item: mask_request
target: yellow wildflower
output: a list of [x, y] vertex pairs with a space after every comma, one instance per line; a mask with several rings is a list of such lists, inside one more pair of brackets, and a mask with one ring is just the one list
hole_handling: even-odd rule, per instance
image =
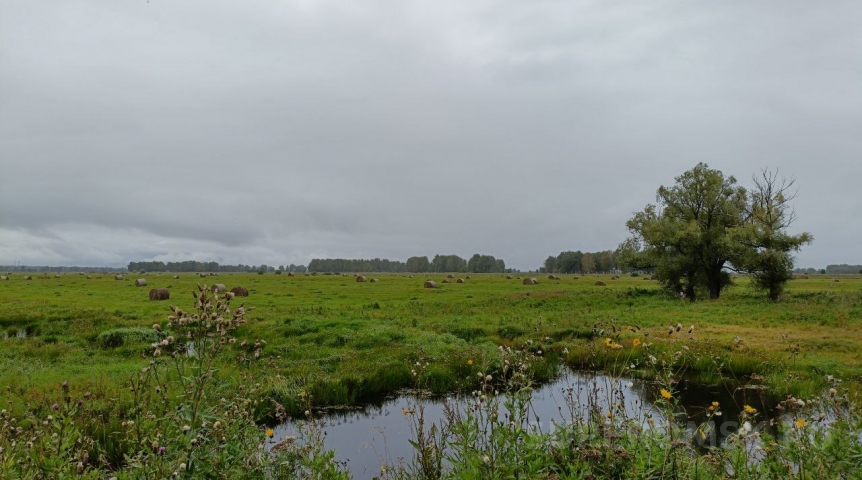
[[272, 438], [274, 435], [274, 430], [272, 429], [267, 429], [265, 433], [266, 436], [270, 438]]
[[633, 340], [632, 345], [633, 347], [637, 347], [641, 345], [641, 340], [636, 338], [636, 339]]
[[665, 399], [669, 399], [668, 400], [672, 398], [672, 394], [667, 390], [663, 388], [660, 391], [661, 396]]
[[709, 407], [709, 411], [715, 411], [719, 406], [719, 402], [715, 401], [713, 401], [711, 406]]
[[753, 414], [757, 413], [757, 410], [749, 405], [745, 404], [747, 405], [744, 405], [744, 411], [749, 414]]
[[607, 418], [611, 419], [613, 418], [613, 414], [610, 412], [609, 411], [606, 415]]
[[801, 418], [800, 418], [796, 420], [795, 423], [796, 428], [803, 428], [806, 424], [807, 423], [805, 419]]
[[473, 365], [473, 363], [472, 359], [468, 359], [467, 364], [469, 365]]
[[300, 397], [305, 398], [307, 395], [306, 391], [302, 391], [300, 394]]
[[405, 414], [405, 417], [409, 413], [407, 409], [406, 408], [402, 410], [404, 416]]
[[653, 418], [649, 418], [648, 421], [649, 425], [654, 425], [654, 420]]

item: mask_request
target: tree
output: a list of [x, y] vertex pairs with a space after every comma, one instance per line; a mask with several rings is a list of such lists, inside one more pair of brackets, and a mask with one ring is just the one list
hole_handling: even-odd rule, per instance
[[555, 273], [556, 271], [556, 264], [557, 260], [556, 257], [550, 256], [545, 260], [544, 265], [544, 273]]
[[790, 235], [785, 231], [795, 218], [789, 204], [793, 197], [789, 191], [794, 182], [778, 181], [776, 175], [765, 169], [755, 181], [750, 193], [737, 184], [733, 176], [726, 177], [720, 172], [700, 162], [696, 167], [676, 178], [676, 183], [672, 188], [660, 187], [657, 194], [657, 205], [649, 205], [641, 212], [636, 213], [626, 224], [633, 236], [620, 245], [616, 253], [617, 260], [629, 268], [640, 269], [653, 268], [656, 276], [668, 289], [684, 292], [691, 301], [695, 300], [700, 289], [707, 291], [711, 299], [719, 298], [722, 289], [730, 284], [729, 269], [750, 274], [754, 285], [767, 291], [770, 298], [776, 299], [792, 272], [793, 262], [790, 254], [812, 240], [811, 234]]
[[431, 265], [427, 256], [417, 257], [419, 256], [415, 256], [407, 259], [405, 268], [407, 272], [416, 273], [423, 273], [429, 271]]
[[789, 252], [796, 252], [804, 245], [813, 242], [812, 235], [806, 232], [795, 235], [788, 234], [787, 229], [796, 219], [795, 213], [789, 205], [797, 193], [791, 191], [796, 179], [778, 179], [778, 173], [764, 169], [759, 176], [753, 177], [753, 186], [750, 192], [746, 210], [744, 227], [739, 229], [736, 236], [739, 247], [738, 256], [734, 263], [743, 271], [749, 274], [755, 288], [766, 291], [769, 299], [775, 301], [782, 292], [785, 284], [792, 277], [793, 259]]
[[565, 251], [567, 252], [562, 252], [557, 256], [555, 268], [557, 272], [564, 274], [569, 274], [579, 272], [581, 269], [581, 262], [583, 255], [581, 251]]
[[746, 198], [745, 189], [737, 185], [734, 176], [726, 177], [720, 171], [711, 169], [705, 163], [700, 163], [692, 169], [675, 178], [676, 184], [670, 188], [662, 186], [657, 190], [656, 205], [647, 205], [644, 211], [637, 213], [625, 224], [633, 236], [618, 249], [618, 256], [627, 260], [629, 268], [654, 268], [656, 276], [664, 286], [675, 291], [683, 291], [692, 302], [696, 299], [698, 287], [705, 287], [711, 299], [719, 298], [721, 290], [730, 284], [730, 278], [724, 268], [738, 250], [730, 235], [733, 229], [741, 226]]
[[594, 257], [592, 253], [584, 253], [581, 258], [580, 267], [580, 271], [585, 274], [594, 272], [596, 268]]

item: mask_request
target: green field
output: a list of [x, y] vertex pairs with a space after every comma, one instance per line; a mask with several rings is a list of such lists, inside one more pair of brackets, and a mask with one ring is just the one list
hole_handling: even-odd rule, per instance
[[[430, 275], [440, 288], [423, 289], [424, 276], [372, 274], [380, 283], [357, 283], [352, 275], [264, 275], [226, 274], [204, 278], [192, 275], [147, 274], [148, 287], [135, 287], [133, 274], [118, 282], [110, 275], [68, 275], [34, 277], [30, 282], [17, 275], [0, 283], [0, 329], [5, 333], [0, 356], [0, 389], [6, 401], [18, 406], [24, 401], [39, 400], [49, 387], [68, 379], [74, 386], [117, 398], [122, 384], [139, 368], [150, 339], [105, 340], [111, 330], [166, 324], [170, 303], [188, 309], [197, 283], [204, 282], [247, 287], [251, 296], [241, 300], [256, 309], [248, 314], [248, 323], [237, 331], [238, 341], [264, 339], [263, 359], [254, 366], [270, 380], [269, 391], [290, 408], [296, 409], [293, 393], [304, 389], [315, 393], [316, 401], [322, 404], [358, 403], [410, 385], [410, 363], [420, 359], [430, 360], [429, 387], [437, 391], [462, 389], [469, 359], [492, 364], [497, 345], [519, 345], [530, 339], [531, 349], [551, 359], [546, 376], [559, 360], [578, 368], [617, 370], [623, 361], [642, 357], [644, 349], [630, 347], [636, 337], [656, 350], [688, 347], [687, 373], [713, 379], [717, 372], [716, 356], [724, 366], [721, 374], [738, 377], [756, 373], [778, 392], [810, 393], [826, 385], [820, 380], [829, 374], [857, 382], [862, 374], [862, 281], [859, 276], [817, 276], [791, 281], [783, 301], [771, 303], [749, 289], [742, 278], [718, 300], [692, 303], [670, 296], [644, 277], [566, 276], [554, 281], [540, 276], [538, 285], [528, 286], [500, 275], [473, 275], [464, 283], [443, 283], [445, 275]], [[153, 287], [170, 288], [170, 301], [149, 301], [147, 293]], [[605, 348], [606, 337], [625, 347], [618, 350]], [[238, 353], [231, 353], [223, 369], [229, 373]], [[668, 335], [668, 327], [679, 324], [683, 330]], [[593, 285], [598, 279], [608, 284], [604, 287]]]
[[[358, 283], [353, 275], [189, 275], [103, 275], [51, 274], [0, 281], [0, 478], [345, 478], [342, 470], [322, 448], [321, 433], [311, 422], [306, 443], [285, 443], [279, 455], [264, 453], [265, 428], [287, 415], [312, 418], [321, 407], [365, 403], [410, 387], [433, 392], [486, 392], [490, 400], [455, 423], [422, 432], [421, 412], [413, 418], [417, 455], [410, 464], [387, 471], [389, 478], [503, 478], [529, 467], [531, 478], [599, 478], [638, 475], [649, 478], [723, 478], [730, 463], [743, 478], [763, 478], [770, 471], [786, 475], [802, 466], [823, 475], [836, 467], [852, 473], [862, 455], [857, 439], [862, 419], [853, 405], [862, 379], [862, 278], [814, 276], [791, 281], [782, 300], [773, 304], [754, 292], [742, 277], [718, 300], [692, 303], [663, 291], [656, 282], [637, 276], [539, 277], [539, 285], [524, 285], [518, 276], [472, 275], [462, 284], [443, 275], [368, 275], [368, 282]], [[657, 404], [669, 419], [682, 412], [674, 385], [682, 378], [711, 384], [728, 381], [765, 390], [792, 410], [798, 408], [794, 395], [834, 412], [830, 436], [822, 428], [804, 436], [807, 423], [828, 418], [824, 413], [795, 411], [779, 443], [742, 434], [728, 437], [728, 448], [711, 450], [680, 474], [677, 462], [689, 462], [695, 450], [679, 448], [684, 422], [644, 433], [644, 421], [598, 409], [551, 435], [525, 432], [497, 418], [498, 402], [508, 402], [519, 422], [528, 423], [529, 383], [551, 379], [560, 365], [651, 380]], [[202, 282], [246, 287], [251, 295], [225, 303], [225, 296], [194, 296]], [[752, 441], [767, 442], [775, 457], [752, 463]], [[150, 288], [169, 288], [170, 301], [150, 301]], [[575, 443], [581, 446], [562, 454], [546, 446]], [[441, 469], [444, 448], [453, 453], [448, 474]], [[758, 413], [752, 408], [738, 420], [756, 422]], [[492, 442], [478, 434], [491, 427]], [[427, 277], [440, 288], [422, 288]], [[145, 287], [134, 286], [140, 276], [148, 281]], [[186, 312], [172, 314], [171, 303]]]

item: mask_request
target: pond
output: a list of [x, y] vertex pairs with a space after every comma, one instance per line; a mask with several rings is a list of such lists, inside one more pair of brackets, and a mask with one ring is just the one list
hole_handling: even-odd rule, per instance
[[[414, 450], [409, 441], [415, 438], [410, 419], [403, 412], [423, 406], [426, 425], [444, 422], [446, 404], [456, 404], [462, 411], [468, 400], [465, 396], [427, 399], [419, 399], [413, 395], [402, 395], [379, 403], [353, 409], [338, 409], [316, 412], [318, 424], [325, 434], [324, 445], [335, 452], [336, 460], [345, 465], [355, 478], [370, 478], [380, 474], [380, 466], [411, 462]], [[654, 405], [659, 389], [653, 384], [641, 380], [611, 377], [606, 375], [571, 371], [567, 369], [556, 380], [535, 389], [532, 395], [529, 423], [532, 427], [544, 432], [552, 431], [555, 425], [571, 423], [573, 418], [584, 418], [591, 409], [603, 413], [624, 408], [626, 418], [638, 419], [647, 428], [650, 417], [656, 426], [664, 425], [667, 419]], [[680, 382], [675, 389], [682, 409], [676, 421], [683, 421], [692, 430], [706, 418], [707, 408], [715, 401], [720, 402], [722, 415], [713, 436], [706, 440], [718, 445], [738, 428], [737, 420], [744, 405], [750, 405], [762, 413], [760, 419], [769, 419], [775, 412], [776, 402], [770, 400], [762, 389], [739, 388], [735, 385], [704, 385], [693, 382]], [[275, 427], [272, 445], [289, 436], [299, 436], [299, 426], [293, 419]]]

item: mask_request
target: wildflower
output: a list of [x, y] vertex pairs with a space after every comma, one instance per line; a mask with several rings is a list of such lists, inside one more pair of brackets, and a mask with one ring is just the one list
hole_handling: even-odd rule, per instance
[[490, 458], [487, 454], [482, 456], [482, 459], [484, 463], [488, 463], [490, 462]]
[[672, 398], [672, 394], [667, 390], [663, 388], [660, 391], [660, 393], [663, 398], [668, 400]]
[[606, 416], [608, 419], [612, 419], [613, 418], [613, 414], [610, 412], [609, 411], [606, 415]]
[[190, 431], [191, 427], [188, 425], [184, 425], [182, 428], [183, 433], [186, 433]]
[[487, 382], [491, 382], [492, 381], [492, 377], [491, 375], [487, 375], [485, 378], [486, 383]]
[[402, 409], [402, 412], [404, 416], [407, 416], [408, 415], [408, 411], [405, 407], [405, 409]]
[[307, 397], [307, 395], [306, 391], [302, 391], [300, 394], [300, 397], [305, 398]]
[[58, 410], [59, 409], [59, 405], [56, 403], [55, 402], [52, 406], [53, 411], [54, 410]]
[[468, 359], [467, 364], [469, 365], [473, 365], [473, 363], [472, 359]]
[[741, 433], [744, 434], [751, 432], [752, 428], [752, 426], [750, 422], [746, 421], [742, 426], [740, 429]]
[[265, 432], [266, 437], [272, 438], [274, 435], [274, 430], [272, 429], [267, 429]]
[[805, 419], [801, 418], [800, 418], [796, 420], [795, 423], [796, 428], [803, 428], [806, 424], [807, 423]]
[[835, 397], [837, 393], [837, 390], [834, 388], [830, 388], [829, 391], [829, 396], [831, 397]]
[[710, 406], [708, 410], [711, 411], [711, 412], [716, 410], [719, 406], [719, 402], [715, 401], [713, 401], [711, 406]]
[[632, 345], [633, 347], [637, 347], [641, 345], [641, 340], [636, 338], [632, 341]]
[[654, 420], [653, 418], [649, 418], [648, 420], [648, 424], [651, 426], [655, 425], [654, 424]]
[[62, 388], [65, 390], [69, 388], [69, 382], [67, 380], [62, 383]]
[[160, 455], [164, 455], [166, 451], [166, 447], [164, 446], [162, 446], [158, 448], [158, 454]]
[[153, 324], [153, 329], [160, 332], [161, 330], [161, 328], [159, 324]]
[[749, 405], [745, 404], [747, 405], [744, 405], [744, 411], [749, 414], [753, 414], [757, 413], [757, 410]]

